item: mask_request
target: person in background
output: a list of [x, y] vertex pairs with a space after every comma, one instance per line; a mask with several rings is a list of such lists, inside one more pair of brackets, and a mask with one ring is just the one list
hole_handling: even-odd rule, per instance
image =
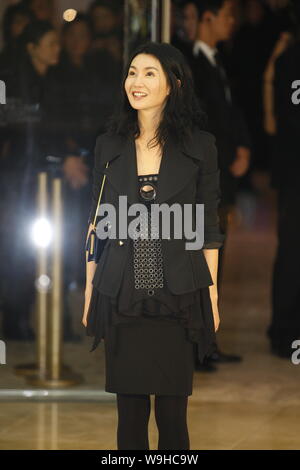
[[[250, 158], [250, 139], [246, 124], [240, 111], [234, 103], [228, 78], [216, 47], [219, 42], [228, 40], [233, 33], [234, 23], [231, 0], [203, 0], [199, 2], [194, 2], [198, 12], [198, 33], [193, 49], [193, 56], [190, 60], [194, 76], [196, 91], [201, 104], [208, 117], [207, 129], [216, 136], [216, 143], [218, 150], [220, 170], [221, 198], [219, 209], [220, 220], [223, 233], [227, 233], [229, 213], [235, 202], [238, 178], [244, 175], [248, 170]], [[216, 370], [215, 364], [223, 362], [236, 362], [241, 360], [241, 356], [223, 353], [218, 349], [207, 361], [206, 370]], [[220, 290], [222, 268], [225, 242], [220, 250], [220, 256], [218, 276], [218, 286]], [[202, 371], [204, 367], [196, 363]]]
[[[10, 6], [5, 10], [2, 21], [2, 26], [4, 46], [0, 53], [0, 80], [4, 81], [6, 88], [6, 97], [11, 96], [14, 88], [15, 88], [14, 81], [16, 77], [15, 71], [18, 61], [20, 50], [20, 43], [19, 39], [25, 27], [33, 18], [33, 16], [28, 8], [20, 4]], [[1, 173], [2, 175], [9, 155], [9, 131], [8, 127], [2, 125], [0, 128], [0, 162]]]
[[271, 160], [268, 144], [268, 139], [264, 130], [263, 119], [263, 101], [262, 97], [263, 75], [269, 59], [281, 32], [288, 29], [288, 18], [282, 11], [275, 14], [263, 0], [244, 0], [241, 11], [243, 20], [238, 31], [233, 36], [230, 53], [226, 53], [227, 67], [236, 100], [243, 112], [250, 132], [252, 144], [252, 156], [250, 170], [240, 183], [249, 187], [255, 187], [263, 181], [268, 184]]
[[[13, 89], [15, 88], [14, 81], [16, 75], [15, 70], [20, 50], [19, 39], [25, 27], [32, 18], [32, 16], [28, 8], [23, 5], [18, 4], [16, 5], [10, 5], [5, 11], [2, 20], [2, 27], [4, 46], [0, 54], [0, 80], [4, 81], [6, 88], [6, 103], [8, 103]], [[0, 184], [3, 196], [0, 203], [0, 216], [1, 220], [0, 235], [0, 246], [1, 260], [5, 260], [5, 253], [8, 239], [7, 235], [6, 222], [8, 218], [8, 201], [7, 197], [8, 169], [11, 164], [10, 157], [10, 143], [14, 137], [10, 136], [11, 129], [7, 124], [1, 123], [0, 130]], [[5, 284], [4, 280], [6, 267], [2, 262], [0, 268], [0, 307], [3, 312], [3, 306], [5, 294]], [[6, 326], [6, 334], [8, 329]]]
[[299, 209], [300, 197], [299, 180], [300, 162], [299, 158], [300, 150], [300, 143], [299, 139], [300, 125], [299, 86], [295, 81], [300, 78], [300, 6], [298, 1], [294, 1], [292, 5], [295, 24], [293, 31], [293, 39], [287, 48], [286, 37], [281, 38], [282, 45], [278, 43], [276, 53], [280, 47], [281, 52], [275, 62], [274, 79], [274, 106], [275, 126], [271, 129], [276, 132], [274, 136], [275, 140], [273, 158], [275, 160], [272, 166], [272, 182], [277, 192], [277, 207], [278, 211], [277, 222], [277, 250], [273, 268], [272, 289], [271, 287], [272, 309], [270, 323], [266, 332], [269, 340], [272, 354], [290, 360], [294, 350], [293, 342], [300, 339], [300, 322], [299, 309], [300, 287], [300, 259], [295, 248], [298, 244], [299, 232]]
[[280, 33], [289, 29], [292, 25], [293, 21], [291, 21], [290, 13], [294, 0], [265, 0], [265, 2], [271, 11], [272, 17], [273, 32], [274, 32], [276, 39], [277, 39]]
[[[119, 64], [106, 49], [92, 49], [92, 36], [88, 16], [80, 12], [72, 22], [65, 22], [62, 29], [62, 53], [60, 62], [53, 75], [55, 75], [54, 85], [60, 89], [59, 101], [57, 105], [61, 108], [56, 114], [56, 119], [60, 116], [65, 125], [64, 134], [64, 150], [66, 154], [80, 152], [81, 147], [92, 151], [95, 137], [104, 125], [113, 108], [116, 98], [115, 94], [121, 71]], [[49, 107], [53, 102], [50, 88], [49, 99]], [[78, 186], [74, 180], [70, 183], [74, 188]], [[69, 175], [66, 167], [65, 173], [68, 180]], [[92, 165], [91, 156], [88, 164]]]
[[196, 6], [195, 3], [188, 0], [184, 3], [182, 7], [183, 11], [183, 26], [185, 31], [186, 37], [189, 42], [193, 44], [196, 39], [198, 31], [198, 11]]
[[[35, 205], [37, 173], [43, 166], [43, 131], [38, 110], [43, 98], [45, 79], [51, 67], [58, 63], [60, 50], [59, 38], [51, 23], [36, 20], [27, 24], [20, 38], [21, 47], [19, 60], [14, 69], [15, 79], [9, 88], [12, 98], [16, 99], [20, 105], [16, 122], [10, 126], [7, 135], [7, 151], [5, 169], [2, 188], [3, 197], [6, 202], [4, 217], [1, 226], [2, 231], [1, 244], [2, 261], [1, 266], [1, 289], [3, 321], [2, 326], [3, 334], [5, 339], [23, 340], [32, 340], [34, 336], [30, 323], [30, 316], [35, 294], [34, 282], [35, 278], [35, 251], [29, 236], [30, 225], [34, 218]], [[29, 114], [29, 109], [35, 109], [34, 115]]]
[[29, 8], [33, 14], [35, 19], [37, 20], [48, 21], [52, 23], [54, 12], [54, 4], [53, 0], [22, 0], [21, 3], [22, 4]]
[[62, 51], [59, 63], [47, 80], [47, 93], [42, 104], [43, 110], [49, 131], [48, 142], [48, 148], [51, 153], [61, 158], [64, 181], [63, 190], [65, 216], [64, 221], [65, 244], [64, 249], [64, 281], [66, 330], [70, 339], [78, 339], [72, 332], [72, 319], [71, 312], [68, 308], [67, 296], [70, 291], [83, 285], [85, 281], [85, 256], [81, 248], [84, 244], [85, 236], [84, 225], [86, 212], [90, 198], [90, 190], [89, 181], [93, 159], [94, 142], [97, 135], [101, 132], [108, 117], [111, 113], [115, 105], [118, 80], [120, 73], [119, 67], [115, 59], [104, 49], [92, 49], [92, 35], [88, 18], [84, 13], [78, 13], [74, 21], [64, 23], [62, 29]]
[[234, 36], [229, 61], [229, 73], [233, 87], [236, 100], [243, 111], [251, 135], [252, 149], [251, 171], [255, 169], [268, 170], [268, 162], [262, 121], [263, 117], [262, 106], [262, 98], [261, 93], [263, 72], [272, 48], [273, 38], [271, 33], [272, 25], [272, 16], [264, 3], [260, 0], [246, 0], [243, 4], [243, 22], [240, 28]]
[[105, 49], [120, 63], [122, 63], [122, 54], [123, 50], [122, 46], [123, 42], [122, 32], [123, 32], [122, 26], [123, 22], [122, 11], [122, 2], [118, 0], [94, 0], [89, 7], [88, 14], [91, 25], [93, 38], [92, 47], [96, 49]]
[[[179, 4], [179, 5], [173, 0], [171, 3], [171, 44], [180, 50], [185, 56], [191, 53], [192, 47], [192, 41], [186, 31], [184, 18], [183, 11], [183, 5]], [[197, 22], [197, 14], [196, 16], [196, 24]]]
[[293, 38], [291, 32], [287, 31], [281, 34], [270, 56], [264, 71], [263, 76], [262, 94], [263, 96], [263, 125], [268, 147], [268, 153], [270, 156], [270, 170], [271, 176], [270, 183], [271, 187], [276, 188], [277, 187], [276, 182], [278, 176], [280, 176], [280, 170], [276, 176], [276, 167], [274, 166], [275, 160], [274, 156], [276, 153], [276, 132], [277, 126], [275, 113], [274, 92], [274, 85], [275, 63], [279, 56], [291, 45]]
[[[194, 44], [197, 38], [198, 30], [198, 10], [194, 0], [185, 0], [180, 3], [181, 21], [181, 26], [177, 26], [177, 29], [173, 32], [171, 40], [172, 45], [176, 47], [183, 53], [190, 65], [192, 64], [194, 56], [193, 55], [193, 50]], [[179, 28], [179, 32], [177, 31]]]
[[[17, 4], [9, 6], [5, 11], [2, 20], [2, 26], [4, 46], [0, 54], [0, 67], [1, 79], [8, 83], [13, 79], [12, 75], [18, 59], [18, 55], [20, 48], [20, 43], [19, 39], [24, 29], [29, 22], [33, 20], [34, 17], [29, 8], [22, 4]], [[6, 74], [10, 74], [7, 78]]]

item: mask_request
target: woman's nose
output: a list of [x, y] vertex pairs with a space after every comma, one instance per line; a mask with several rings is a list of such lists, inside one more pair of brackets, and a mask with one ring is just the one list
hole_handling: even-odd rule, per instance
[[139, 86], [143, 85], [143, 80], [142, 76], [138, 75], [136, 75], [133, 82], [135, 86]]

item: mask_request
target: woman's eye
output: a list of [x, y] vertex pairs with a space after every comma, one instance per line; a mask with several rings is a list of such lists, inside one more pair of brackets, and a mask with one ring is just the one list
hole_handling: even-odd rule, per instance
[[[152, 74], [150, 75], [154, 75], [153, 72], [148, 72], [147, 75]], [[131, 72], [128, 73], [128, 75], [131, 75], [135, 73], [131, 71]]]

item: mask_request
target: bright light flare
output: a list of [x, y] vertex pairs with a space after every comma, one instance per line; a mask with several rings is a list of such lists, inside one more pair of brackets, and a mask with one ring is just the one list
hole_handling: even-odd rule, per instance
[[45, 218], [41, 218], [36, 220], [33, 224], [31, 232], [32, 239], [35, 244], [36, 245], [40, 247], [47, 247], [50, 243], [52, 239], [52, 228], [50, 222]]

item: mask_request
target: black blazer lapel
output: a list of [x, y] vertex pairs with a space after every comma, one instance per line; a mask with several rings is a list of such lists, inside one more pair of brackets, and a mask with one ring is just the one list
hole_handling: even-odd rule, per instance
[[[201, 150], [197, 136], [195, 131], [188, 145], [177, 146], [171, 139], [167, 140], [164, 148], [159, 171], [159, 176], [158, 180], [156, 202], [160, 204], [169, 200], [185, 187], [199, 169], [199, 165], [192, 159], [202, 160]], [[120, 137], [122, 136], [110, 137], [108, 134], [102, 145], [101, 156], [102, 163], [109, 161], [109, 166], [103, 170], [108, 180], [119, 195], [127, 195], [128, 204], [131, 204], [140, 202], [139, 196], [136, 153], [135, 141], [133, 137]]]
[[113, 137], [108, 136], [102, 148], [102, 156], [103, 162], [110, 160], [109, 167], [104, 169], [104, 174], [106, 174], [108, 180], [119, 195], [126, 195], [127, 197], [128, 204], [139, 202], [138, 186], [137, 167], [135, 156], [135, 146], [133, 138], [127, 138], [119, 136]]

